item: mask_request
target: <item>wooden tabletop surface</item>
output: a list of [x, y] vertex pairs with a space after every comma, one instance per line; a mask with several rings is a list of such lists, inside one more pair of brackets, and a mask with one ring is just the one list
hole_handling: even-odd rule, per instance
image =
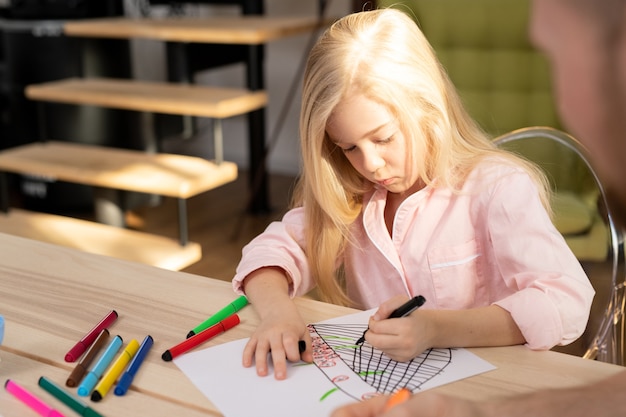
[[[5, 318], [5, 338], [0, 350], [0, 373], [4, 379], [10, 378], [35, 391], [39, 376], [45, 376], [62, 386], [75, 365], [64, 361], [65, 353], [110, 310], [115, 309], [120, 317], [110, 328], [112, 334], [118, 334], [127, 342], [134, 338], [140, 342], [149, 333], [154, 339], [154, 345], [125, 397], [106, 396], [101, 402], [89, 404], [103, 415], [198, 416], [221, 416], [213, 405], [172, 362], [164, 362], [160, 357], [161, 353], [183, 340], [187, 332], [235, 298], [230, 283], [203, 277], [91, 254], [0, 233], [0, 312]], [[469, 349], [495, 366], [496, 370], [440, 387], [435, 389], [468, 398], [487, 398], [551, 387], [562, 387], [594, 381], [620, 371], [621, 367], [550, 351], [536, 352], [521, 346], [512, 347]], [[311, 323], [354, 312], [353, 310], [300, 297], [297, 302], [305, 320]], [[259, 323], [252, 307], [248, 306], [239, 312], [241, 324], [202, 345], [208, 346], [248, 337]], [[34, 414], [14, 399], [4, 390], [0, 390], [3, 417], [29, 416]]]

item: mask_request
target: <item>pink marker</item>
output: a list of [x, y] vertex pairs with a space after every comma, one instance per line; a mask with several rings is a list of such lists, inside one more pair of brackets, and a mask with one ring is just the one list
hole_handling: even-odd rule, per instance
[[10, 379], [7, 379], [5, 385], [5, 389], [15, 397], [31, 408], [40, 415], [46, 417], [66, 417], [62, 414], [48, 405], [31, 393]]
[[75, 345], [65, 356], [65, 362], [75, 362], [90, 346], [95, 340], [102, 330], [107, 327], [117, 319], [118, 315], [116, 311], [112, 310], [92, 329], [80, 340]]

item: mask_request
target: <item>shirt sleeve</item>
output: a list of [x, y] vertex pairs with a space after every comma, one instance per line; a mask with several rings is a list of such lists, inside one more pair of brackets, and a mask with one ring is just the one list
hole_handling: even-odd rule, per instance
[[281, 221], [273, 222], [259, 235], [244, 247], [242, 251], [242, 258], [236, 269], [236, 273], [232, 281], [233, 287], [236, 293], [243, 294], [243, 281], [248, 274], [262, 267], [278, 267], [283, 269], [290, 278], [290, 296], [302, 295], [309, 291], [313, 286], [306, 254], [304, 247], [304, 208], [295, 208], [286, 213]]
[[535, 185], [526, 173], [517, 172], [507, 176], [495, 186], [489, 203], [488, 214], [488, 232], [494, 248], [495, 261], [507, 286], [519, 290], [495, 303], [509, 312], [524, 336], [531, 349], [549, 349], [558, 344], [564, 345], [572, 342], [582, 335], [586, 327], [593, 298], [595, 292], [579, 262], [551, 221], [541, 202]]

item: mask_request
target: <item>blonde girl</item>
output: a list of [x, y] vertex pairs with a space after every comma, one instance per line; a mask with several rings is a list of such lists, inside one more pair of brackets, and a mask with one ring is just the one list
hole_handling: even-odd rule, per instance
[[[243, 366], [256, 365], [258, 375], [268, 375], [268, 358], [272, 360], [276, 379], [286, 378], [286, 361], [312, 360], [308, 331], [292, 299], [316, 287], [324, 300], [365, 309], [379, 307], [370, 320], [366, 341], [397, 361], [409, 360], [431, 347], [526, 345], [534, 349], [546, 349], [575, 340], [585, 329], [594, 292], [582, 268], [550, 220], [546, 181], [534, 166], [495, 147], [468, 114], [431, 47], [413, 20], [399, 10], [387, 9], [350, 14], [336, 22], [323, 34], [310, 53], [304, 78], [300, 126], [303, 168], [293, 209], [246, 246], [233, 283], [236, 292], [246, 294], [262, 320], [243, 352]], [[416, 294], [425, 296], [425, 306], [405, 318], [387, 319], [391, 311]], [[301, 339], [308, 348], [302, 353], [297, 349]]]

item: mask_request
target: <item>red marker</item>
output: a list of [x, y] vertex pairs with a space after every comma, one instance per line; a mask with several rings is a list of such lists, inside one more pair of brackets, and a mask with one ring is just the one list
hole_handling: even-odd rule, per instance
[[162, 355], [162, 359], [165, 361], [170, 361], [174, 358], [194, 348], [200, 344], [222, 333], [240, 323], [239, 315], [233, 314], [220, 322], [204, 330], [173, 347], [165, 351]]
[[98, 336], [102, 330], [106, 328], [117, 319], [118, 315], [116, 311], [112, 310], [92, 329], [79, 341], [76, 344], [65, 356], [65, 362], [74, 362], [88, 349]]

